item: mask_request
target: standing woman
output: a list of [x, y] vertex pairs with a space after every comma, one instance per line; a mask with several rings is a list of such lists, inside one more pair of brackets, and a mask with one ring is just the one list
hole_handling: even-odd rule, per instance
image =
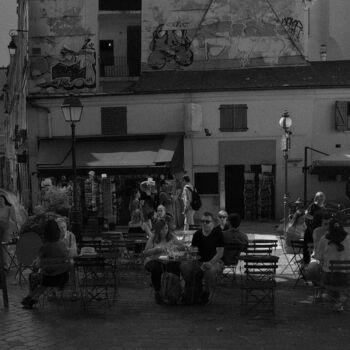
[[[6, 242], [10, 240], [11, 233], [10, 230], [10, 223], [15, 224], [17, 228], [17, 226], [15, 212], [13, 207], [9, 202], [5, 196], [6, 195], [0, 194], [0, 226], [2, 234], [2, 241]], [[3, 254], [4, 262], [4, 269], [8, 269], [9, 267], [9, 263], [10, 263], [8, 254]]]
[[155, 300], [157, 304], [162, 304], [163, 300], [160, 292], [161, 288], [161, 275], [165, 269], [168, 271], [180, 276], [180, 263], [173, 261], [167, 263], [165, 268], [158, 258], [162, 255], [166, 254], [177, 249], [185, 249], [184, 245], [178, 240], [171, 229], [171, 227], [166, 219], [160, 219], [155, 222], [154, 229], [154, 234], [149, 239], [144, 250], [145, 262], [145, 269], [151, 273], [152, 284], [155, 292]]
[[132, 193], [129, 204], [129, 208], [130, 218], [135, 210], [141, 210], [141, 206], [142, 207], [140, 198], [141, 196], [140, 192], [138, 189], [134, 189], [132, 192]]
[[310, 252], [313, 241], [313, 230], [321, 225], [322, 221], [322, 217], [321, 213], [326, 211], [325, 205], [326, 197], [323, 192], [317, 192], [314, 198], [313, 203], [310, 204], [305, 213], [305, 218], [306, 228], [305, 232], [304, 239], [303, 260], [304, 264], [309, 264], [311, 256], [310, 257]]

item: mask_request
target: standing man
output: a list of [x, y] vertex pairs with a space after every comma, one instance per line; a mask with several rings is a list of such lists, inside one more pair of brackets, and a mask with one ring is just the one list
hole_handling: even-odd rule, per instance
[[185, 296], [187, 297], [186, 290], [196, 290], [196, 288], [188, 288], [196, 281], [196, 277], [199, 276], [200, 287], [202, 284], [202, 278], [204, 281], [203, 290], [200, 296], [196, 295], [192, 296], [195, 302], [206, 304], [209, 300], [210, 296], [213, 292], [215, 287], [217, 274], [223, 270], [224, 265], [222, 259], [224, 250], [223, 235], [221, 228], [215, 225], [213, 213], [208, 212], [204, 212], [201, 221], [202, 228], [194, 233], [192, 240], [191, 247], [198, 249], [199, 263], [196, 261], [186, 261], [181, 263], [180, 269], [186, 284], [185, 287]]
[[194, 188], [190, 181], [190, 177], [188, 175], [184, 175], [182, 180], [183, 184], [182, 198], [184, 206], [184, 230], [189, 230], [189, 226], [194, 224], [194, 215], [195, 211], [191, 208], [192, 194]]

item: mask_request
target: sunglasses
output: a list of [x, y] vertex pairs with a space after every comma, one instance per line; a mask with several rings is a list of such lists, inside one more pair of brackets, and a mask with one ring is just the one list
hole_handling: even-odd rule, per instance
[[217, 216], [221, 219], [226, 219], [228, 217], [226, 216]]
[[213, 221], [209, 220], [201, 220], [201, 223], [205, 224], [209, 224]]

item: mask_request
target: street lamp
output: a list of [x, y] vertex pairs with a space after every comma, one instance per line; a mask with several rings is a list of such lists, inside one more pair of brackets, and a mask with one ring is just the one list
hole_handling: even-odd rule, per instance
[[288, 112], [285, 111], [279, 121], [279, 125], [281, 126], [284, 131], [284, 135], [282, 135], [281, 144], [281, 149], [283, 152], [284, 161], [285, 165], [284, 182], [284, 194], [283, 198], [284, 220], [284, 234], [286, 234], [286, 230], [288, 218], [287, 210], [288, 200], [288, 152], [291, 146], [290, 141], [290, 137], [291, 133], [290, 128], [292, 124], [292, 120], [289, 116]]
[[61, 108], [64, 118], [66, 122], [70, 123], [71, 129], [71, 146], [72, 164], [73, 186], [73, 207], [71, 212], [72, 226], [73, 233], [75, 233], [80, 240], [80, 228], [78, 216], [79, 211], [77, 204], [77, 192], [76, 169], [76, 165], [75, 142], [75, 131], [76, 123], [80, 122], [83, 109], [80, 99], [72, 94], [64, 99]]
[[20, 29], [11, 29], [9, 32], [9, 34], [11, 38], [11, 40], [8, 46], [8, 50], [9, 50], [10, 57], [12, 57], [15, 55], [17, 48], [16, 41], [15, 43], [14, 37], [18, 35], [18, 33], [28, 33], [28, 30]]

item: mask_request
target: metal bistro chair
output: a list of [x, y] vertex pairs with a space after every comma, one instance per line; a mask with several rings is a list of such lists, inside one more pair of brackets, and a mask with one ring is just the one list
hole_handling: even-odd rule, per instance
[[95, 255], [97, 256], [79, 256], [75, 258], [75, 267], [77, 272], [81, 301], [84, 309], [93, 304], [93, 302], [103, 302], [107, 307], [111, 307], [111, 298], [109, 297], [107, 265], [106, 260], [103, 256]]
[[[349, 299], [350, 289], [350, 260], [331, 260], [329, 269], [331, 274], [330, 276], [330, 280], [326, 282], [321, 282], [321, 286], [330, 292], [336, 292], [344, 294], [346, 297], [346, 301]], [[342, 304], [346, 302], [344, 301], [340, 300]]]
[[253, 239], [255, 240], [249, 241], [248, 246], [246, 252], [247, 255], [271, 255], [273, 251], [277, 249], [278, 240], [266, 239]]
[[303, 258], [304, 240], [293, 240], [292, 239], [291, 244], [293, 251], [293, 256], [290, 263], [294, 263], [297, 267], [297, 277], [294, 285], [293, 288], [295, 288], [301, 280], [305, 280], [303, 281], [306, 282], [306, 278], [304, 273], [303, 264]]
[[33, 270], [33, 264], [38, 255], [39, 250], [42, 245], [42, 241], [40, 237], [37, 233], [33, 232], [27, 232], [20, 236], [16, 245], [16, 254], [18, 265], [17, 271], [15, 276], [18, 276], [19, 280], [19, 284], [22, 285], [22, 282], [26, 280], [24, 273], [25, 269]]
[[271, 255], [260, 255], [256, 256], [248, 255], [242, 258], [244, 262], [244, 273], [242, 274], [241, 293], [241, 300], [242, 312], [247, 312], [255, 310], [273, 312], [274, 314], [275, 304], [275, 292], [276, 284], [275, 277], [278, 264], [277, 265], [279, 257]]
[[246, 252], [247, 248], [247, 245], [245, 245], [237, 243], [226, 243], [224, 246], [224, 254], [223, 258], [224, 264], [224, 268], [222, 272], [222, 281], [228, 281], [232, 283], [236, 283], [236, 273], [237, 267], [239, 263], [239, 259], [241, 254], [241, 252]]

